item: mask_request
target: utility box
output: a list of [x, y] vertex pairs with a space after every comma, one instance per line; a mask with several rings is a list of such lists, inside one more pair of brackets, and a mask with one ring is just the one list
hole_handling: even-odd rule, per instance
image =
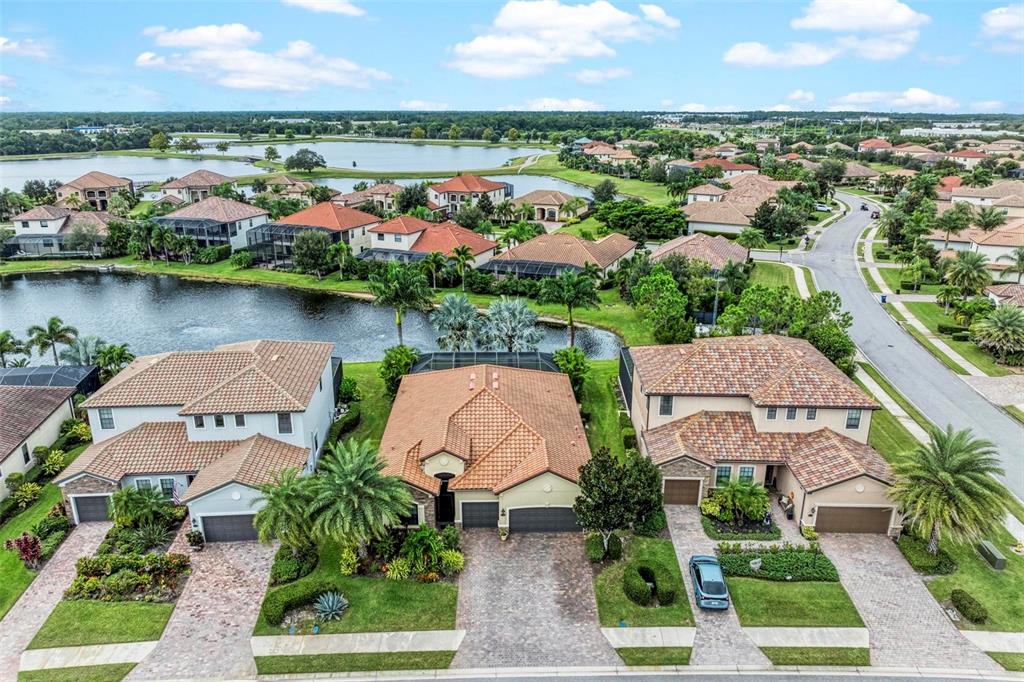
[[993, 568], [997, 570], [1004, 570], [1006, 563], [1006, 557], [988, 540], [980, 542], [978, 546], [978, 551]]

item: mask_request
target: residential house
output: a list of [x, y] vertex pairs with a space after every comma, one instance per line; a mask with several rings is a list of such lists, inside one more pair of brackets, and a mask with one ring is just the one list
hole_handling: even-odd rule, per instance
[[960, 184], [950, 190], [950, 197], [952, 202], [963, 202], [978, 206], [986, 206], [1001, 205], [1006, 215], [1016, 217], [1015, 213], [1011, 211], [1020, 200], [1024, 200], [1024, 181], [1018, 180], [1003, 180], [986, 187], [971, 187]]
[[710, 148], [711, 153], [717, 158], [728, 159], [733, 157], [742, 153], [741, 149], [738, 145], [728, 142], [726, 142]]
[[987, 297], [997, 305], [1009, 305], [1024, 308], [1024, 284], [1016, 282], [990, 285], [985, 290]]
[[383, 473], [401, 478], [412, 493], [414, 504], [406, 521], [408, 525], [444, 526], [454, 524], [463, 528], [505, 528], [512, 532], [580, 530], [572, 507], [579, 494], [579, 470], [591, 456], [579, 410], [567, 376], [556, 372], [482, 364], [466, 367], [410, 374], [403, 377], [380, 444], [380, 453], [387, 463]]
[[297, 234], [311, 230], [325, 232], [333, 243], [342, 242], [350, 246], [353, 255], [357, 255], [371, 247], [369, 229], [381, 224], [381, 218], [365, 212], [326, 201], [279, 219], [250, 229], [246, 233], [247, 245], [256, 262], [269, 263], [277, 267], [291, 267], [293, 246]]
[[894, 156], [909, 156], [914, 158], [918, 158], [922, 155], [928, 155], [932, 154], [936, 151], [926, 146], [910, 143], [905, 143], [894, 146], [890, 150]]
[[134, 194], [134, 185], [130, 179], [113, 176], [99, 171], [91, 171], [68, 183], [57, 188], [55, 192], [58, 206], [67, 207], [72, 197], [76, 197], [80, 203], [86, 203], [98, 211], [107, 211], [110, 198], [123, 189]]
[[513, 200], [512, 203], [517, 209], [526, 203], [533, 208], [533, 215], [528, 219], [546, 222], [561, 222], [577, 216], [589, 209], [590, 202], [586, 201], [584, 207], [575, 212], [566, 212], [562, 207], [577, 198], [570, 194], [556, 190], [543, 190], [535, 190]]
[[737, 234], [750, 225], [750, 220], [757, 208], [756, 204], [740, 204], [730, 201], [699, 201], [686, 204], [682, 209], [687, 219], [688, 233], [703, 232], [715, 234]]
[[267, 211], [256, 206], [216, 196], [210, 196], [200, 201], [187, 205], [166, 215], [154, 218], [157, 224], [171, 229], [178, 235], [190, 235], [196, 238], [200, 247], [217, 246], [229, 244], [234, 251], [248, 246], [247, 232], [251, 229], [267, 223], [270, 215]]
[[701, 338], [684, 345], [635, 347], [622, 350], [619, 381], [638, 439], [639, 450], [661, 469], [666, 503], [696, 505], [715, 488], [736, 480], [761, 484], [790, 501], [798, 524], [822, 532], [899, 533], [903, 518], [887, 493], [894, 477], [886, 461], [867, 444], [873, 410], [880, 406], [805, 340], [771, 335]]
[[172, 352], [140, 357], [80, 405], [87, 411], [94, 442], [55, 479], [74, 523], [108, 519], [108, 499], [115, 490], [126, 487], [156, 490], [187, 505], [193, 529], [203, 532], [207, 541], [254, 540], [253, 517], [260, 507], [257, 485], [271, 482], [273, 475], [287, 467], [313, 472], [335, 415], [335, 399], [340, 363], [331, 358], [333, 343], [256, 340], [224, 345], [209, 351]]
[[60, 435], [60, 426], [63, 421], [74, 416], [72, 397], [77, 391], [76, 386], [48, 386], [0, 385], [0, 499], [6, 498], [10, 492], [8, 487], [3, 484], [11, 474], [27, 472], [39, 463], [35, 460], [33, 452], [36, 447], [50, 447]]
[[[115, 218], [105, 211], [77, 211], [62, 207], [43, 204], [12, 217], [11, 223], [14, 234], [4, 242], [4, 253], [12, 255], [17, 254], [45, 255], [52, 254], [66, 254], [93, 255], [98, 254], [108, 233], [108, 223]], [[90, 249], [79, 249], [72, 251], [67, 244], [68, 237], [77, 229], [86, 229], [96, 232], [97, 238]]]
[[369, 246], [357, 256], [362, 259], [408, 262], [419, 261], [435, 250], [448, 257], [453, 256], [455, 249], [461, 246], [468, 246], [474, 257], [471, 267], [478, 268], [487, 263], [496, 253], [497, 243], [450, 221], [434, 223], [407, 215], [402, 215], [368, 229]]
[[588, 263], [596, 266], [602, 276], [606, 276], [618, 268], [621, 262], [632, 257], [636, 250], [636, 243], [620, 233], [612, 233], [596, 241], [589, 241], [568, 233], [557, 232], [540, 235], [515, 246], [496, 256], [480, 270], [500, 276], [528, 277], [535, 278], [559, 275], [564, 272], [582, 272]]
[[729, 201], [737, 204], [752, 205], [759, 205], [765, 201], [776, 196], [781, 188], [792, 188], [799, 184], [798, 181], [783, 181], [775, 180], [767, 176], [758, 174], [744, 174], [727, 180], [730, 188], [722, 198], [723, 201]]
[[729, 191], [715, 184], [703, 184], [687, 190], [686, 199], [686, 203], [701, 202], [699, 201], [710, 202], [722, 201]]
[[168, 196], [175, 197], [186, 203], [194, 203], [213, 195], [213, 189], [220, 185], [227, 184], [232, 189], [237, 191], [238, 187], [235, 179], [209, 170], [201, 169], [163, 184], [160, 189]]
[[[265, 194], [273, 199], [296, 199], [305, 206], [309, 206], [314, 203], [307, 193], [311, 189], [316, 186], [316, 183], [300, 179], [287, 175], [277, 175], [267, 179], [268, 190]], [[336, 190], [334, 194], [341, 194]]]
[[580, 153], [585, 156], [592, 158], [601, 163], [606, 163], [610, 162], [611, 158], [618, 150], [615, 146], [602, 142], [598, 141], [589, 143], [583, 146]]
[[847, 162], [845, 168], [840, 184], [846, 185], [859, 184], [876, 180], [880, 177], [881, 173], [865, 165], [854, 162]]
[[802, 158], [800, 154], [795, 152], [791, 152], [780, 156], [776, 158], [786, 161], [796, 161]]
[[635, 155], [630, 149], [621, 149], [617, 148], [614, 152], [608, 155], [607, 163], [616, 167], [623, 166], [631, 163], [636, 164], [640, 162], [640, 158]]
[[494, 181], [470, 174], [461, 174], [444, 182], [428, 187], [428, 199], [436, 205], [440, 211], [453, 216], [463, 205], [475, 205], [483, 195], [487, 195], [494, 206], [512, 197], [512, 186], [507, 183]]
[[995, 282], [1012, 280], [1016, 278], [1016, 273], [1007, 272], [1012, 267], [1009, 258], [1013, 250], [1019, 247], [1024, 247], [1024, 217], [1011, 218], [1004, 224], [988, 232], [975, 228], [966, 229], [957, 234], [946, 235], [943, 230], [935, 230], [924, 237], [926, 241], [940, 251], [940, 257], [955, 257], [957, 251], [971, 251], [982, 254], [987, 258], [986, 267]]
[[690, 259], [705, 262], [710, 266], [712, 273], [718, 273], [730, 263], [741, 265], [747, 261], [747, 249], [721, 236], [711, 236], [700, 232], [696, 233], [680, 236], [659, 245], [651, 252], [650, 260], [655, 263], [671, 255], [677, 255]]
[[397, 211], [397, 195], [404, 191], [405, 187], [394, 183], [383, 182], [371, 186], [366, 189], [338, 195], [331, 200], [342, 206], [358, 207], [370, 202], [382, 211]]
[[857, 152], [874, 152], [888, 150], [892, 150], [892, 145], [886, 140], [878, 138], [871, 138], [859, 142], [857, 146]]
[[814, 147], [815, 146], [805, 141], [798, 141], [788, 146], [788, 148], [792, 150], [798, 150], [804, 152], [808, 152], [813, 150]]
[[829, 152], [839, 151], [845, 154], [851, 154], [855, 151], [854, 148], [841, 142], [835, 141], [837, 142], [832, 142], [825, 145], [825, 149]]
[[754, 140], [754, 145], [756, 153], [761, 154], [778, 149], [778, 140], [771, 138], [762, 138]]
[[697, 161], [677, 160], [668, 162], [667, 166], [670, 168], [681, 168], [685, 170], [692, 170], [701, 171], [705, 166], [712, 165], [720, 167], [723, 172], [723, 177], [727, 179], [749, 174], [754, 175], [758, 174], [758, 169], [755, 165], [736, 163], [727, 160], [714, 158]]
[[947, 154], [947, 157], [953, 160], [956, 164], [962, 168], [969, 170], [974, 168], [983, 160], [992, 158], [990, 155], [973, 149], [962, 149]]

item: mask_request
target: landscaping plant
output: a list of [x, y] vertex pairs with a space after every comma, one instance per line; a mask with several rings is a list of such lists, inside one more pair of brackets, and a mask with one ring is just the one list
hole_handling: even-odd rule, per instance
[[460, 536], [458, 528], [453, 524], [451, 524], [446, 526], [441, 532], [441, 539], [446, 549], [459, 551], [461, 549], [460, 542]]
[[353, 575], [358, 571], [359, 558], [354, 547], [350, 546], [346, 546], [341, 551], [339, 561], [339, 570], [342, 575]]
[[988, 619], [988, 610], [969, 593], [962, 589], [953, 589], [950, 595], [951, 602], [958, 612], [969, 621], [976, 624], [984, 624]]
[[39, 499], [43, 488], [39, 484], [32, 482], [22, 483], [12, 494], [12, 497], [15, 501], [20, 509], [25, 509]]
[[386, 577], [391, 580], [404, 580], [410, 577], [412, 570], [409, 560], [403, 557], [396, 557], [386, 565]]
[[321, 594], [314, 603], [314, 610], [319, 621], [323, 622], [335, 620], [339, 620], [347, 609], [349, 605], [348, 601], [339, 593], [331, 591]]
[[444, 575], [450, 577], [459, 573], [463, 570], [465, 562], [464, 554], [456, 550], [447, 549], [440, 551], [439, 558], [439, 564]]
[[37, 568], [41, 559], [42, 550], [39, 538], [25, 531], [19, 536], [15, 538], [7, 540], [5, 544], [5, 549], [16, 551], [20, 559], [28, 569], [33, 570]]

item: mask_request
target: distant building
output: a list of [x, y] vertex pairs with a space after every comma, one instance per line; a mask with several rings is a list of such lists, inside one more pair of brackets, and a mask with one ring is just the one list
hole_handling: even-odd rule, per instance
[[[563, 206], [577, 198], [567, 193], [556, 190], [535, 190], [513, 200], [513, 205], [517, 207], [527, 204], [531, 206], [534, 214], [530, 219], [547, 222], [561, 222], [577, 215], [563, 212]], [[576, 214], [589, 207], [589, 202], [585, 202], [584, 208]]]
[[858, 143], [857, 150], [859, 152], [880, 151], [892, 149], [892, 144], [886, 140], [878, 138], [869, 138]]
[[86, 203], [96, 210], [107, 211], [109, 199], [120, 190], [124, 189], [134, 194], [134, 186], [131, 180], [114, 176], [98, 171], [92, 171], [56, 189], [57, 206], [67, 207], [72, 197], [77, 197], [80, 202]]
[[558, 232], [541, 235], [513, 247], [495, 257], [482, 270], [501, 276], [538, 278], [559, 275], [564, 272], [582, 272], [588, 263], [593, 265], [605, 276], [616, 270], [622, 261], [629, 258], [635, 253], [636, 243], [620, 233], [612, 233], [597, 241], [593, 242], [565, 233]]
[[252, 205], [220, 197], [212, 196], [193, 204], [190, 204], [169, 214], [153, 219], [161, 226], [170, 228], [178, 235], [190, 235], [196, 238], [200, 248], [230, 244], [233, 250], [244, 248], [248, 245], [246, 233], [252, 228], [265, 224], [268, 220], [269, 212]]
[[334, 243], [343, 242], [351, 247], [353, 255], [358, 255], [370, 247], [370, 236], [366, 230], [380, 224], [381, 219], [374, 215], [326, 201], [274, 221], [253, 227], [246, 232], [247, 245], [256, 262], [273, 264], [277, 267], [291, 267], [294, 240], [299, 234], [310, 230], [326, 232]]
[[[9, 255], [23, 254], [34, 255], [62, 254], [69, 255], [91, 255], [98, 254], [108, 233], [108, 224], [114, 217], [104, 211], [76, 211], [52, 205], [39, 205], [10, 219], [15, 234], [4, 242], [4, 252]], [[75, 229], [80, 227], [94, 229], [98, 237], [90, 249], [71, 250], [67, 244], [67, 239]]]
[[487, 195], [494, 205], [512, 197], [513, 190], [511, 185], [507, 183], [494, 181], [470, 174], [462, 174], [441, 183], [432, 185], [428, 188], [428, 198], [441, 211], [449, 215], [454, 215], [463, 205], [475, 205], [483, 195]]
[[237, 190], [237, 184], [234, 178], [204, 169], [201, 169], [161, 185], [161, 190], [168, 196], [176, 197], [185, 202], [197, 202], [212, 196], [214, 188], [223, 184], [227, 184], [233, 189]]

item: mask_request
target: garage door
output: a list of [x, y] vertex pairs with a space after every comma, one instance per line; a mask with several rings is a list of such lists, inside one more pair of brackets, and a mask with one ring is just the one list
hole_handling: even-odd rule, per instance
[[79, 522], [105, 521], [109, 519], [108, 504], [110, 496], [105, 495], [103, 496], [90, 496], [86, 497], [80, 496], [73, 498], [76, 509]]
[[223, 542], [256, 540], [257, 536], [253, 524], [254, 514], [243, 514], [241, 515], [215, 516], [202, 516], [202, 525], [206, 542]]
[[570, 508], [558, 507], [545, 508], [541, 507], [510, 510], [510, 532], [568, 532], [581, 530], [574, 511]]
[[492, 528], [497, 527], [498, 519], [498, 502], [462, 502], [462, 519], [464, 528]]
[[701, 480], [676, 480], [666, 479], [664, 482], [664, 504], [698, 505], [699, 500]]
[[819, 506], [816, 513], [815, 530], [820, 533], [824, 532], [839, 533], [884, 533], [888, 531], [892, 508], [852, 507], [823, 507]]

